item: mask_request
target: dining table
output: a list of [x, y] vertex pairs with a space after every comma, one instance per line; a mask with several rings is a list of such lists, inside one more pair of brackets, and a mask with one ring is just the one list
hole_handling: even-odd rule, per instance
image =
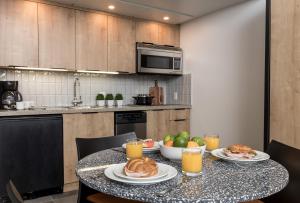
[[120, 163], [124, 163], [127, 161], [125, 152], [120, 148], [115, 148], [97, 152], [86, 157], [79, 161], [76, 167], [76, 174], [81, 182], [91, 188], [103, 193], [117, 197], [145, 202], [178, 202], [182, 203], [187, 202], [224, 202], [228, 203], [249, 201], [263, 198], [279, 192], [288, 184], [289, 178], [288, 172], [284, 166], [270, 159], [263, 161], [247, 164], [241, 164], [219, 159], [206, 152], [203, 156], [203, 167], [201, 175], [194, 177], [188, 177], [181, 172], [181, 161], [172, 161], [165, 158], [159, 153], [147, 154], [143, 155], [153, 159], [158, 163], [162, 163], [167, 164], [176, 168], [178, 172], [177, 176], [169, 180], [155, 184], [141, 185], [132, 185], [111, 180], [105, 176], [104, 171], [107, 167]]

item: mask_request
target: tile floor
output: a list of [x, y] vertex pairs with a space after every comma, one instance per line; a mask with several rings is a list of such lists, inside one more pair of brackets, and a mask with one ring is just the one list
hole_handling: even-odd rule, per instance
[[43, 197], [31, 200], [26, 200], [25, 203], [76, 203], [77, 201], [77, 191], [72, 191], [70, 192], [59, 194]]

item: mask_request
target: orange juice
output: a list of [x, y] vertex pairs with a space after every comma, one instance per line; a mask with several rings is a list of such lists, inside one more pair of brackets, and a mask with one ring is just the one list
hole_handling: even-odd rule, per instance
[[202, 170], [202, 155], [200, 151], [194, 150], [184, 150], [182, 154], [182, 170], [184, 174], [191, 176], [195, 176], [201, 174]]
[[126, 145], [126, 149], [127, 159], [140, 158], [143, 156], [143, 146], [142, 142], [134, 141], [136, 142], [132, 141], [134, 142], [128, 142]]
[[218, 135], [206, 135], [205, 137], [204, 135], [204, 140], [206, 144], [206, 149], [209, 151], [211, 151], [215, 149], [219, 148], [220, 143], [220, 139]]

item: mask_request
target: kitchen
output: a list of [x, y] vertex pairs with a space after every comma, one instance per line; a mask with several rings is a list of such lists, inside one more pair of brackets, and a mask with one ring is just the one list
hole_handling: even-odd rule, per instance
[[[220, 146], [226, 147], [236, 143], [246, 144], [257, 150], [264, 151], [268, 150], [268, 143], [273, 139], [297, 148], [299, 146], [289, 139], [274, 133], [274, 124], [279, 118], [272, 120], [272, 115], [283, 116], [272, 112], [270, 121], [270, 90], [275, 91], [270, 84], [268, 64], [273, 59], [269, 55], [269, 3], [264, 0], [227, 0], [220, 3], [206, 0], [190, 1], [183, 6], [181, 1], [155, 1], [153, 5], [146, 1], [124, 0], [120, 1], [26, 0], [0, 0], [0, 75], [1, 108], [0, 113], [0, 158], [3, 168], [0, 177], [0, 195], [5, 203], [7, 199], [7, 183], [11, 179], [24, 200], [31, 202], [77, 202], [86, 202], [80, 197], [86, 187], [111, 195], [109, 201], [103, 196], [102, 202], [112, 202], [114, 196], [127, 199], [150, 202], [163, 202], [167, 199], [148, 196], [142, 190], [136, 194], [128, 194], [128, 188], [119, 194], [112, 191], [109, 187], [117, 187], [121, 184], [98, 186], [82, 173], [88, 168], [100, 167], [91, 165], [80, 155], [80, 139], [96, 140], [103, 139], [96, 146], [102, 146], [109, 138], [115, 141], [107, 141], [106, 149], [112, 148], [115, 153], [123, 156], [125, 152], [118, 152], [117, 148], [122, 136], [134, 132], [139, 139], [163, 140], [165, 144], [176, 135], [189, 133], [191, 139], [208, 134], [220, 136]], [[278, 166], [284, 178], [278, 180], [277, 193], [287, 185], [287, 170]], [[258, 191], [253, 192], [245, 199], [235, 196], [238, 200], [232, 202], [260, 199], [267, 196], [257, 195]], [[157, 153], [148, 155], [155, 157], [157, 162], [166, 163], [160, 158], [169, 156], [161, 145], [161, 157]], [[105, 161], [120, 161], [115, 154]], [[167, 163], [181, 171], [181, 164]], [[291, 172], [287, 166], [274, 158], [270, 152], [271, 158], [287, 167], [291, 177]], [[275, 192], [271, 186], [265, 193]], [[176, 184], [171, 185], [172, 179], [167, 186], [177, 188]], [[230, 202], [229, 197], [222, 197], [224, 201]], [[165, 188], [164, 183], [159, 183], [161, 188]], [[102, 160], [94, 157], [99, 164]], [[271, 99], [280, 97], [274, 94]], [[275, 173], [267, 172], [271, 177]], [[182, 197], [186, 194], [182, 188]], [[176, 197], [172, 201], [181, 201]], [[275, 113], [278, 109], [272, 109]]]

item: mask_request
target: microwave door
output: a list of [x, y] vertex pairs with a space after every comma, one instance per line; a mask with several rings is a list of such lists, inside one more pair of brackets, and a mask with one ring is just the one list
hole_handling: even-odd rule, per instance
[[173, 72], [174, 62], [174, 54], [172, 53], [167, 52], [163, 52], [147, 50], [141, 50], [138, 63], [140, 72], [149, 73], [156, 73], [169, 74]]

